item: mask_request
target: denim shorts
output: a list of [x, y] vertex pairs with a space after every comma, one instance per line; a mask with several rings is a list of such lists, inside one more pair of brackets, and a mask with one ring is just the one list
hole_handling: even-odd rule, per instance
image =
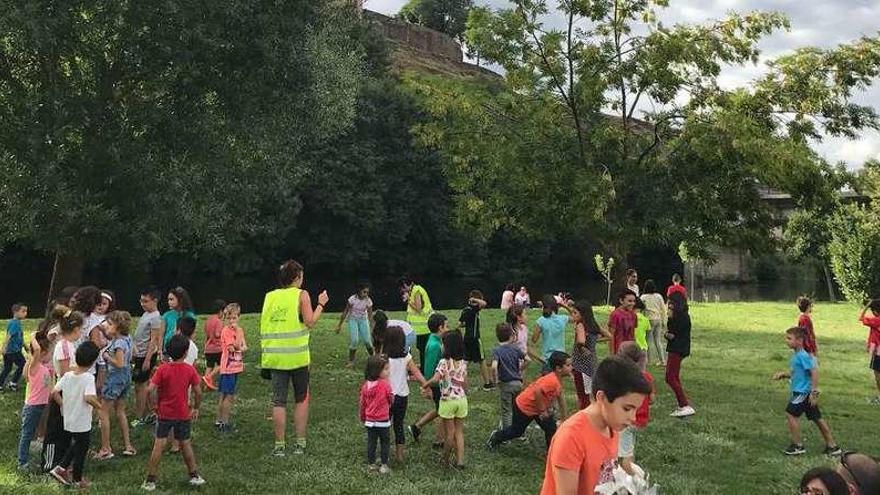
[[101, 397], [107, 400], [117, 400], [124, 399], [127, 397], [131, 381], [126, 381], [114, 380], [109, 377], [105, 381], [104, 385], [101, 391]]
[[237, 388], [238, 374], [221, 374], [220, 377], [219, 388], [219, 392], [224, 395], [235, 395], [236, 390]]

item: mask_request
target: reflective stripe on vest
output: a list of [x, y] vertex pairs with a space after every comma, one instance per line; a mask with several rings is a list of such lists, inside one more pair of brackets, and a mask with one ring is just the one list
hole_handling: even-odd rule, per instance
[[261, 357], [261, 366], [265, 369], [288, 370], [304, 367], [310, 365], [309, 339], [310, 333], [300, 320], [300, 303], [301, 289], [293, 288], [277, 289], [266, 294], [262, 311], [260, 332], [262, 352]]
[[424, 335], [429, 333], [427, 322], [430, 315], [433, 311], [430, 299], [425, 289], [419, 285], [414, 285], [411, 291], [410, 300], [414, 300], [417, 295], [421, 295], [422, 305], [422, 312], [418, 313], [407, 303], [407, 321], [411, 324], [416, 335]]

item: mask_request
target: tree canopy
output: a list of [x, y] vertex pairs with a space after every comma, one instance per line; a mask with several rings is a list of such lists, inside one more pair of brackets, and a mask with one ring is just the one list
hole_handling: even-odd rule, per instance
[[469, 12], [473, 5], [473, 0], [410, 0], [399, 10], [398, 17], [408, 22], [421, 25], [446, 34], [455, 39], [461, 40], [465, 30]]

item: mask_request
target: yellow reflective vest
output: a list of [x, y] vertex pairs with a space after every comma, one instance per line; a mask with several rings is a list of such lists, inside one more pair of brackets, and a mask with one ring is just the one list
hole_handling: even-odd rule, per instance
[[266, 294], [262, 310], [260, 331], [261, 339], [261, 365], [263, 369], [292, 370], [310, 365], [309, 338], [309, 330], [300, 320], [300, 301], [301, 289], [291, 287], [272, 291]]
[[[407, 320], [411, 325], [416, 335], [424, 335], [429, 333], [427, 322], [430, 315], [433, 311], [431, 302], [426, 290], [421, 285], [414, 285], [410, 294], [407, 305]], [[421, 295], [422, 305], [422, 309], [421, 313], [415, 311], [408, 303], [414, 301], [417, 295]]]

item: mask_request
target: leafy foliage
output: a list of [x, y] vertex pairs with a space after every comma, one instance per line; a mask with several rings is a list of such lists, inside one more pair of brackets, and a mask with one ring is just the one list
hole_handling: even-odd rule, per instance
[[831, 230], [831, 239], [828, 248], [835, 277], [848, 300], [861, 303], [867, 299], [880, 296], [880, 225], [877, 208], [853, 204], [843, 206], [830, 222]]
[[421, 25], [446, 34], [455, 39], [461, 40], [466, 27], [469, 11], [473, 6], [473, 0], [410, 0], [399, 10], [398, 17], [408, 22]]

